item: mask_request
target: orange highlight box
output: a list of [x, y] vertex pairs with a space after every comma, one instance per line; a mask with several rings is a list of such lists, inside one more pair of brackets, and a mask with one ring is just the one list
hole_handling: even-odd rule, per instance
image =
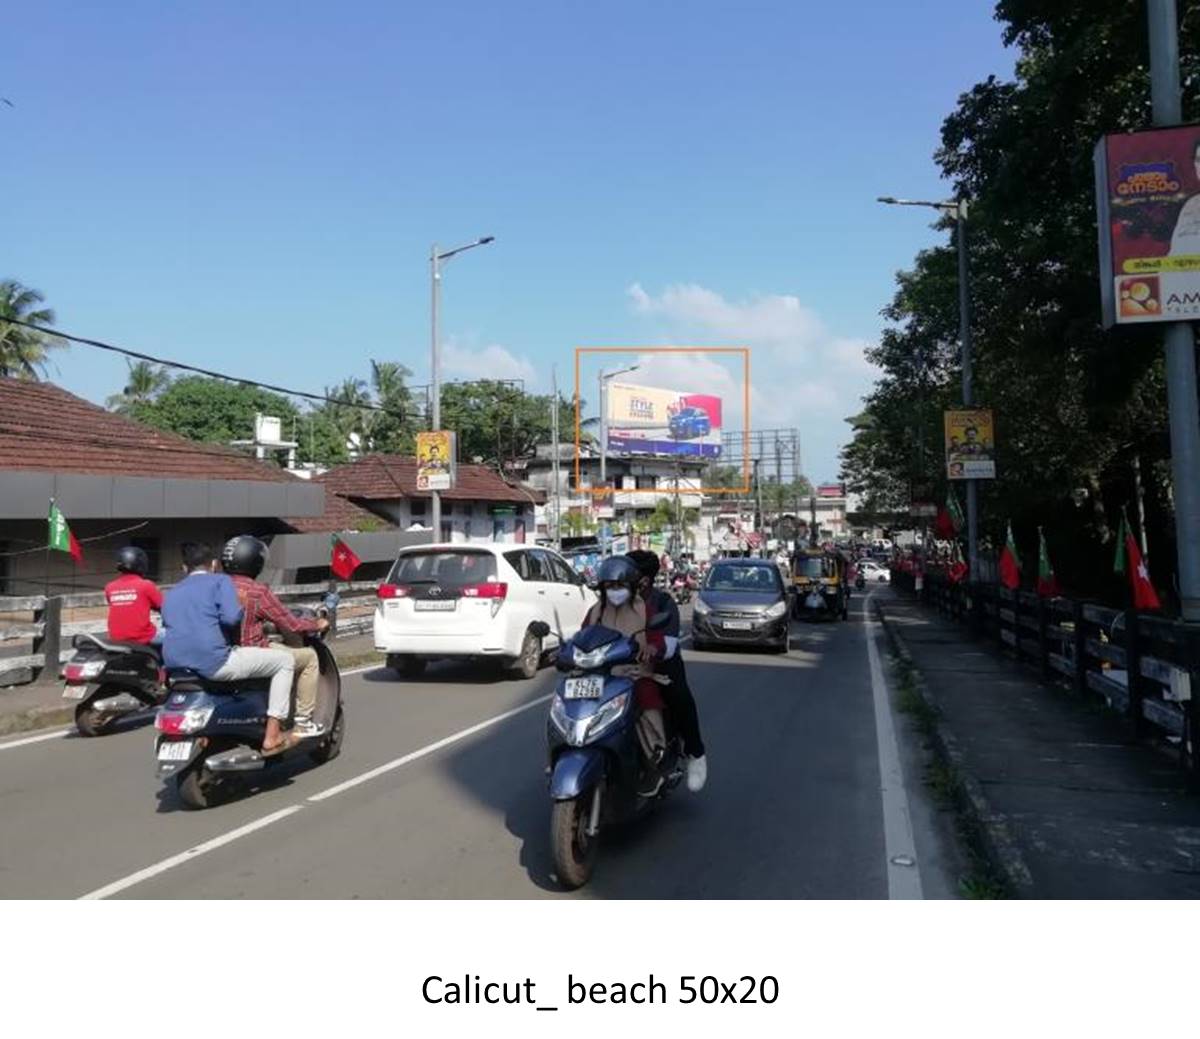
[[[733, 354], [741, 356], [743, 371], [743, 416], [742, 487], [700, 487], [698, 493], [747, 495], [751, 491], [749, 402], [750, 398], [750, 349], [746, 347], [645, 347], [613, 346], [609, 347], [576, 347], [574, 360], [575, 406], [575, 456], [574, 463], [576, 488], [580, 483], [581, 414], [580, 371], [581, 356], [585, 354], [630, 354], [641, 355], [663, 353]], [[677, 490], [661, 490], [656, 488], [643, 490], [638, 493], [673, 495], [681, 492]], [[603, 496], [604, 489], [592, 488], [592, 497]]]

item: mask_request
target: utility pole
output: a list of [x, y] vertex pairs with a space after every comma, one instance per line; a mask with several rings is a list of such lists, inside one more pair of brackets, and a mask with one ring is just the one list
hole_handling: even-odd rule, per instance
[[[958, 260], [958, 281], [962, 378], [962, 394], [964, 407], [969, 408], [973, 406], [972, 363], [973, 346], [970, 319], [970, 297], [967, 246], [967, 203], [965, 199], [958, 199], [956, 211], [956, 232]], [[977, 480], [973, 478], [966, 480], [968, 553], [968, 580], [973, 583], [979, 578], [978, 556], [978, 509]]]
[[[1179, 588], [1183, 620], [1200, 622], [1200, 408], [1198, 404], [1194, 335], [1190, 323], [1182, 321], [1167, 324], [1164, 336], [1171, 447], [1172, 475]], [[1156, 126], [1174, 125], [1183, 121], [1179, 74], [1178, 19], [1175, 0], [1148, 0], [1149, 34], [1153, 121]]]
[[761, 487], [759, 472], [761, 458], [757, 457], [753, 459], [754, 471], [755, 513], [755, 529], [760, 539], [760, 545], [765, 540], [763, 536], [763, 513]]
[[554, 518], [553, 539], [556, 550], [561, 551], [562, 547], [561, 526], [560, 450], [559, 411], [559, 397], [557, 384], [556, 365], [552, 365], [552, 402], [551, 427], [553, 446], [552, 469], [553, 493], [552, 497]]

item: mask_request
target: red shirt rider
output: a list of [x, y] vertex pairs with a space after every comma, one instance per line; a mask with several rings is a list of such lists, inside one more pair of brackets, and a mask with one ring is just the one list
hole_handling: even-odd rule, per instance
[[151, 644], [158, 631], [150, 618], [151, 609], [161, 609], [163, 601], [162, 593], [154, 582], [135, 573], [123, 573], [105, 586], [105, 595], [108, 606], [107, 624], [109, 637], [115, 641], [145, 644]]

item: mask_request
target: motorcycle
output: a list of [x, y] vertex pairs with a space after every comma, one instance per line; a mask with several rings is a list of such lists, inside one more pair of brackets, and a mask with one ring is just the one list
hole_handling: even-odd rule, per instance
[[[552, 801], [550, 830], [555, 869], [560, 882], [572, 890], [586, 884], [594, 871], [602, 828], [642, 818], [678, 784], [684, 775], [682, 742], [674, 730], [669, 712], [665, 712], [666, 746], [658, 761], [647, 761], [638, 734], [638, 711], [634, 687], [638, 673], [636, 640], [601, 626], [591, 626], [561, 646], [555, 663], [560, 672], [547, 723], [549, 791]], [[649, 797], [643, 792], [648, 770], [657, 771], [657, 790]], [[660, 627], [668, 621], [665, 613], [653, 618], [650, 627]], [[677, 640], [669, 639], [668, 656], [677, 650]]]
[[264, 757], [260, 751], [265, 731], [269, 681], [214, 682], [188, 670], [167, 673], [168, 695], [155, 720], [157, 776], [165, 782], [173, 780], [182, 803], [192, 808], [206, 808], [217, 802], [221, 792], [238, 781], [304, 758], [320, 766], [340, 754], [345, 726], [339, 670], [334, 655], [319, 635], [305, 636], [305, 643], [316, 651], [319, 664], [318, 698], [313, 720], [325, 727], [327, 733], [318, 739], [302, 741], [282, 753]]
[[681, 605], [688, 603], [692, 596], [694, 583], [690, 576], [682, 574], [676, 574], [671, 583], [671, 594], [676, 604]]
[[866, 586], [866, 579], [862, 571], [859, 571], [856, 578], [855, 585], [856, 590], [863, 591]]
[[80, 736], [93, 737], [108, 731], [115, 719], [158, 707], [166, 697], [160, 651], [152, 645], [116, 641], [94, 634], [79, 634], [73, 638], [74, 656], [62, 666], [61, 676], [64, 680], [63, 699], [78, 701], [75, 710], [75, 724]]

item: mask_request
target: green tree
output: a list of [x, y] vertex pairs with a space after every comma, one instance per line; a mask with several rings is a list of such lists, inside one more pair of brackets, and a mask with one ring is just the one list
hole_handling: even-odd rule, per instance
[[[500, 466], [532, 456], [537, 445], [551, 440], [552, 397], [529, 394], [512, 384], [492, 379], [443, 385], [441, 410], [443, 427], [457, 431], [459, 458], [468, 461], [479, 458], [485, 463]], [[565, 443], [573, 438], [574, 420], [574, 403], [560, 396], [558, 403], [560, 435]]]
[[[1155, 331], [1146, 327], [1104, 330], [1100, 324], [1092, 149], [1101, 134], [1143, 128], [1151, 123], [1145, 6], [1121, 0], [1091, 0], [1084, 8], [1067, 0], [1001, 0], [995, 11], [1006, 41], [1020, 52], [1013, 82], [989, 78], [965, 93], [944, 124], [937, 161], [957, 194], [968, 199], [976, 402], [996, 412], [998, 480], [980, 482], [982, 532], [1001, 537], [1010, 516], [1018, 539], [1032, 556], [1038, 523], [1044, 525], [1066, 584], [1089, 594], [1105, 591], [1113, 520], [1133, 491], [1129, 457], [1140, 453], [1143, 472], [1164, 473], [1168, 449], [1162, 358]], [[917, 255], [913, 269], [899, 275], [897, 293], [883, 314], [892, 322], [871, 357], [884, 371], [843, 455], [843, 476], [853, 488], [895, 505], [914, 476], [940, 476], [940, 410], [960, 401], [956, 259], [952, 242]], [[1181, 28], [1185, 121], [1200, 116], [1200, 7], [1188, 4]], [[1148, 485], [1148, 523], [1160, 581], [1174, 558], [1169, 486], [1161, 480]]]
[[171, 383], [171, 376], [165, 368], [145, 361], [139, 361], [135, 364], [127, 362], [128, 372], [125, 386], [121, 393], [110, 396], [106, 402], [108, 408], [121, 414], [129, 414], [135, 406], [151, 403]]
[[152, 400], [133, 402], [127, 413], [137, 420], [197, 441], [220, 443], [253, 438], [255, 416], [260, 413], [281, 417], [285, 430], [290, 430], [299, 413], [295, 405], [286, 397], [255, 387], [196, 375], [175, 380]]
[[11, 323], [11, 318], [43, 326], [54, 325], [55, 315], [52, 309], [39, 306], [45, 301], [41, 293], [14, 280], [0, 281], [0, 376], [36, 381], [45, 371], [49, 350], [63, 347], [66, 342], [57, 336]]

